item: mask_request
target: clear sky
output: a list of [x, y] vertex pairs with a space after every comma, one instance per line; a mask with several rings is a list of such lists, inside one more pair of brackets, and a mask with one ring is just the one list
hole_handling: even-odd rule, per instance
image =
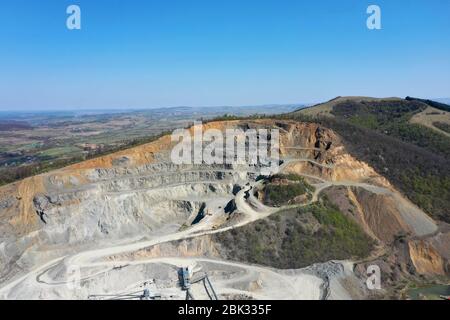
[[[431, 98], [450, 97], [450, 0], [344, 0], [340, 1], [262, 0], [49, 0], [2, 0], [0, 4], [0, 110], [37, 109], [137, 108], [187, 105], [197, 106], [316, 102], [340, 95], [397, 96], [414, 96]], [[371, 4], [380, 5], [382, 14], [382, 30], [368, 30], [366, 26], [366, 7]], [[81, 7], [81, 30], [67, 30], [66, 25], [66, 7], [75, 3]]]

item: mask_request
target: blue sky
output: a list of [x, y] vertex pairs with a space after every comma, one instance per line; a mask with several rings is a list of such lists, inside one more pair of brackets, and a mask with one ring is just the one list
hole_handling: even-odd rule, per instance
[[[37, 109], [141, 108], [186, 105], [197, 106], [316, 102], [329, 99], [338, 95], [403, 96], [407, 95], [431, 98], [450, 97], [450, 0], [400, 0], [380, 1], [351, 0], [333, 1], [267, 0], [122, 0], [39, 0], [5, 0], [0, 2], [0, 110]], [[380, 5], [382, 12], [382, 30], [371, 31], [366, 28], [366, 7], [371, 4]], [[71, 4], [79, 4], [82, 14], [82, 29], [70, 31], [66, 27], [66, 7]]]

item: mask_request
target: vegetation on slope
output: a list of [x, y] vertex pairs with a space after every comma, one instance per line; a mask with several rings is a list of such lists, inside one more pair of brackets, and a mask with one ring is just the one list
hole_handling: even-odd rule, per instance
[[422, 99], [410, 97], [409, 96], [405, 98], [405, 100], [410, 101], [417, 101], [422, 102], [428, 105], [441, 110], [450, 112], [450, 105], [449, 105], [431, 100], [426, 99]]
[[447, 138], [429, 128], [416, 124], [408, 123], [413, 115], [424, 110], [427, 106], [421, 102], [400, 100], [388, 100], [383, 102], [379, 101], [361, 101], [363, 102], [348, 101], [337, 104], [333, 109], [332, 113], [336, 118], [350, 123], [356, 126], [374, 130], [401, 140], [427, 149], [432, 152], [441, 154], [446, 156], [450, 156], [450, 139]]
[[438, 128], [448, 133], [450, 133], [450, 124], [442, 122], [433, 122], [433, 125]]
[[313, 187], [306, 182], [303, 176], [293, 173], [280, 173], [278, 174], [273, 175], [270, 177], [270, 181], [273, 181], [277, 179], [293, 181], [298, 182], [302, 182], [309, 191], [313, 190]]
[[294, 174], [278, 174], [271, 177], [268, 183], [264, 186], [265, 198], [265, 203], [271, 206], [279, 206], [287, 204], [292, 200], [299, 196], [304, 195], [307, 199], [311, 199], [311, 194], [314, 190], [314, 187], [307, 183], [304, 178], [298, 175]]
[[323, 201], [302, 208], [285, 210], [272, 215], [267, 218], [242, 227], [238, 231], [234, 229], [213, 235], [213, 240], [221, 244], [224, 256], [228, 259], [271, 266], [284, 269], [305, 267], [314, 263], [323, 262], [335, 259], [361, 258], [369, 255], [373, 246], [373, 242], [354, 221], [348, 218], [333, 205], [327, 201]]

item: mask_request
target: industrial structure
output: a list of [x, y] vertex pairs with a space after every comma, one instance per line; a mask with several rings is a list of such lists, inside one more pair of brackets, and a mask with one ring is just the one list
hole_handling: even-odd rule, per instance
[[189, 267], [181, 267], [179, 271], [179, 276], [181, 288], [186, 291], [186, 300], [193, 300], [195, 299], [192, 293], [191, 285], [199, 282], [203, 282], [203, 285], [208, 296], [210, 300], [218, 300], [216, 293], [209, 279], [207, 274], [205, 273], [201, 276], [195, 279], [191, 280], [191, 273]]

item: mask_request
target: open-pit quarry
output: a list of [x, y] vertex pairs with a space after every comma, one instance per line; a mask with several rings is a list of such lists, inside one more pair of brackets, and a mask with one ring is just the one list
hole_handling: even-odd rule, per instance
[[[210, 128], [221, 130], [228, 128], [277, 128], [280, 133], [280, 173], [298, 175], [313, 187], [311, 194], [300, 201], [271, 207], [258, 195], [269, 177], [261, 174], [263, 168], [257, 165], [241, 165], [173, 164], [169, 156], [174, 143], [168, 135], [150, 143], [29, 178], [0, 188], [0, 299], [116, 299], [147, 289], [162, 299], [185, 299], [186, 293], [180, 285], [178, 270], [182, 267], [189, 267], [194, 277], [207, 274], [219, 299], [361, 299], [384, 296], [396, 282], [410, 275], [445, 276], [448, 272], [450, 233], [393, 188], [387, 180], [366, 164], [357, 160], [347, 153], [339, 137], [332, 131], [317, 124], [266, 119], [211, 122], [203, 125], [203, 130]], [[344, 259], [336, 260], [331, 252], [326, 258], [306, 266], [297, 260], [286, 268], [276, 268], [273, 260], [261, 258], [256, 264], [250, 259], [241, 259], [240, 248], [220, 240], [241, 237], [240, 231], [287, 210], [296, 210], [321, 201], [323, 195], [337, 206], [349, 220], [355, 222], [373, 243], [370, 254], [364, 257], [353, 257], [351, 253]], [[372, 264], [379, 264], [389, 282], [379, 291], [368, 290], [366, 283], [366, 267]], [[209, 299], [202, 283], [192, 284], [192, 294], [197, 299]], [[311, 216], [307, 222], [313, 232], [321, 226]], [[404, 235], [400, 244], [398, 235]]]

